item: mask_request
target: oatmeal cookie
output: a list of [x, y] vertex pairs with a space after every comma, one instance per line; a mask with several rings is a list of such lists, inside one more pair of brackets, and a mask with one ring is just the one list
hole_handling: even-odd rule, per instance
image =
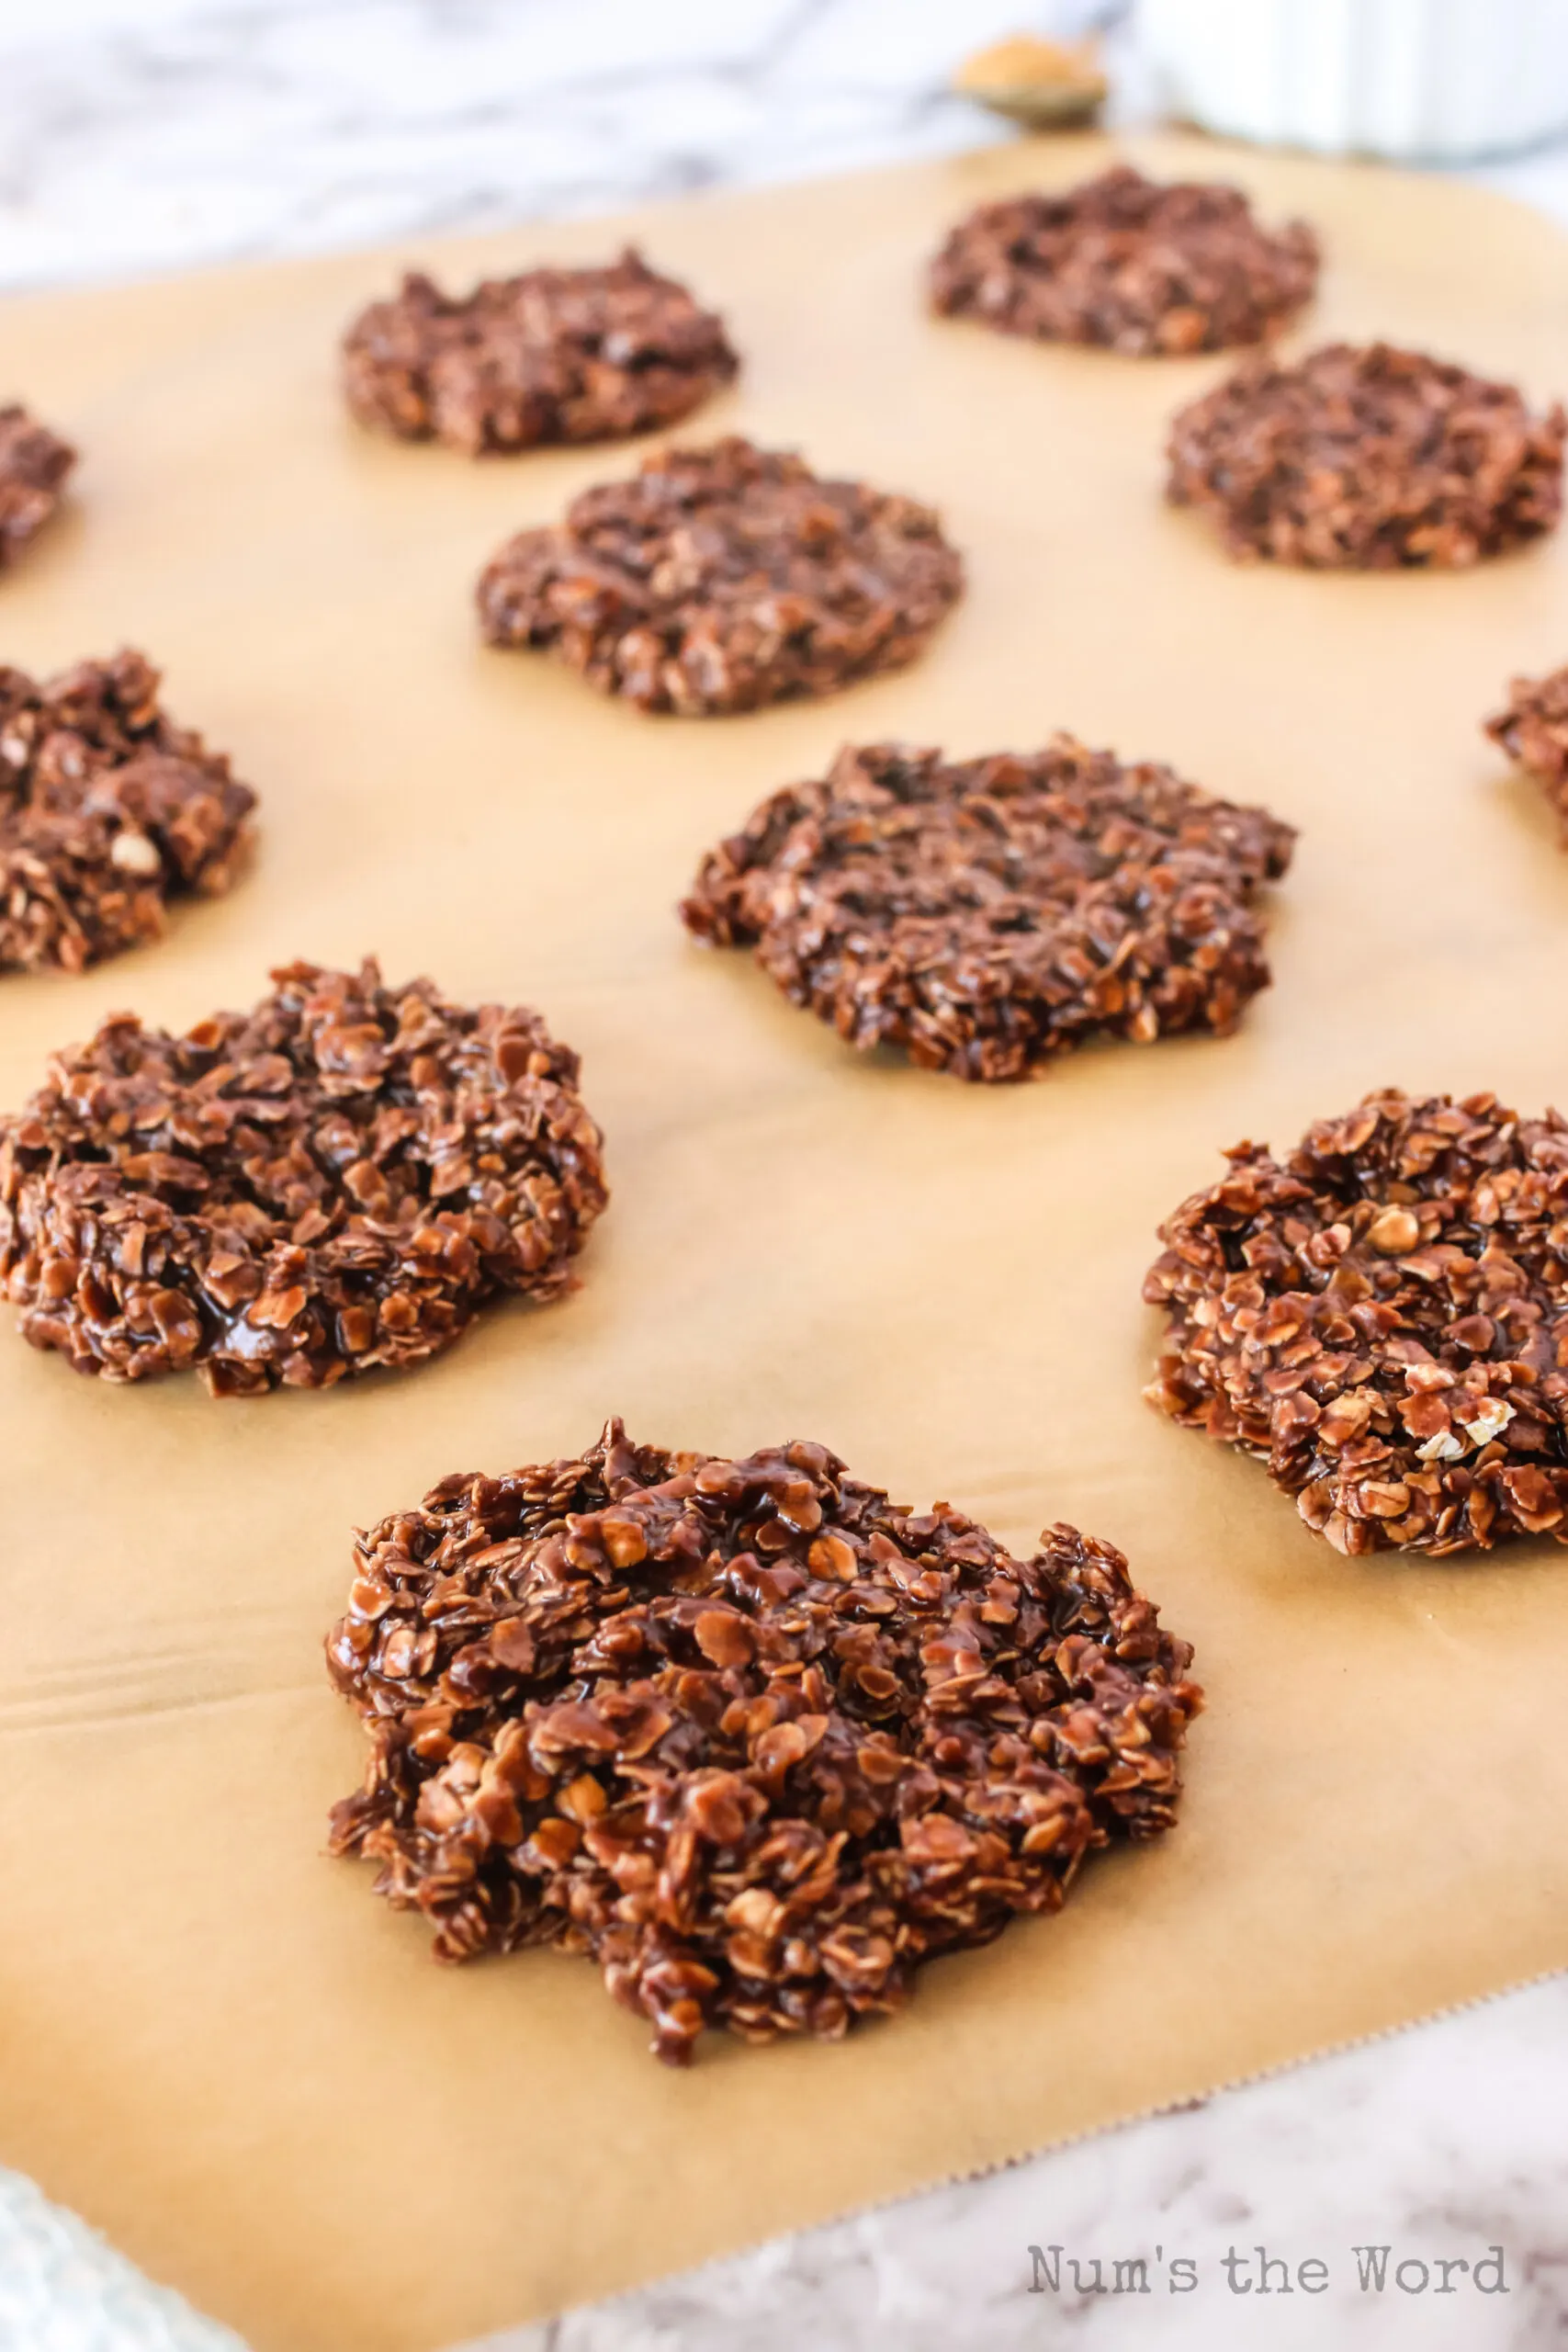
[[577, 1093], [578, 1059], [529, 1009], [450, 1004], [427, 979], [388, 989], [370, 960], [355, 975], [297, 964], [274, 973], [275, 989], [249, 1012], [216, 1012], [179, 1037], [117, 1014], [85, 1046], [56, 1056], [48, 1080], [20, 1113], [0, 1123], [0, 1276], [33, 1345], [64, 1352], [75, 1369], [121, 1382], [195, 1367], [215, 1395], [327, 1385], [349, 1373], [416, 1364], [451, 1343], [489, 1299], [509, 1290], [547, 1300], [573, 1285], [572, 1261], [606, 1201], [599, 1132]]
[[1557, 817], [1561, 834], [1568, 846], [1568, 669], [1566, 665], [1538, 679], [1520, 676], [1510, 681], [1508, 707], [1484, 722], [1484, 732], [1500, 744], [1516, 763], [1536, 779]]
[[563, 525], [524, 532], [502, 548], [481, 577], [477, 596], [485, 637], [495, 646], [551, 648], [593, 684], [647, 710], [696, 715], [747, 710], [788, 697], [822, 695], [856, 678], [905, 665], [918, 655], [962, 591], [962, 564], [930, 507], [851, 481], [818, 479], [795, 454], [765, 452], [735, 436], [705, 447], [664, 451], [647, 459], [637, 476], [588, 490], [571, 503]]
[[73, 971], [163, 934], [167, 901], [188, 894], [217, 895], [229, 889], [248, 842], [255, 795], [196, 733], [177, 727], [158, 703], [159, 673], [140, 652], [124, 651], [107, 662], [87, 662], [42, 684], [16, 669], [0, 667], [0, 969], [59, 967]]
[[1010, 334], [1112, 349], [1129, 355], [1179, 355], [1263, 342], [1280, 331], [1313, 297], [1319, 266], [1317, 240], [1301, 221], [1270, 234], [1259, 226], [1244, 194], [1220, 184], [1155, 184], [1130, 167], [1117, 167], [1064, 194], [1027, 193], [980, 206], [953, 229], [931, 267], [931, 295], [938, 312], [969, 317]]
[[1561, 513], [1565, 415], [1560, 405], [1536, 417], [1515, 388], [1419, 354], [1381, 345], [1328, 345], [1290, 367], [1259, 356], [1176, 416], [1169, 442], [1168, 499], [1212, 514], [1231, 555], [1319, 568], [1465, 567], [1553, 529]]
[[1201, 1694], [1187, 1675], [1191, 1647], [1164, 1632], [1114, 1548], [1059, 1524], [1025, 1562], [944, 1502], [919, 1517], [855, 1477], [821, 1444], [792, 1442], [733, 1461], [633, 1445], [615, 1420], [585, 1455], [495, 1477], [460, 1473], [359, 1539], [349, 1609], [327, 1641], [331, 1675], [365, 1717], [371, 1750], [363, 1789], [333, 1809], [333, 1849], [378, 1863], [378, 1892], [428, 1918], [444, 1960], [550, 1943], [593, 1958], [613, 1995], [649, 2021], [658, 2055], [683, 2062], [705, 2027], [723, 2026], [754, 2042], [791, 2034], [840, 2035], [857, 2017], [901, 2006], [919, 1963], [939, 1951], [990, 1940], [1017, 1915], [1056, 1910], [1086, 1854], [1114, 1840], [1152, 1838], [1172, 1824], [1179, 1790], [1178, 1755]]
[[1061, 735], [1041, 752], [947, 763], [939, 752], [886, 744], [844, 750], [826, 779], [784, 789], [761, 805], [743, 830], [708, 854], [680, 912], [696, 936], [716, 945], [749, 945], [784, 992], [858, 1047], [898, 1046], [919, 1065], [978, 1081], [1022, 1080], [1096, 1030], [1145, 1041], [1197, 1026], [1224, 1033], [1269, 978], [1255, 895], [1289, 865], [1294, 831], [1265, 811], [1224, 802], [1155, 764], [1128, 765]]
[[0, 571], [12, 562], [56, 512], [66, 478], [77, 461], [76, 450], [33, 419], [23, 406], [12, 402], [0, 408]]
[[1309, 1525], [1348, 1555], [1394, 1547], [1444, 1554], [1543, 1532], [1568, 1542], [1568, 1122], [1554, 1112], [1524, 1119], [1489, 1094], [1415, 1099], [1393, 1090], [1371, 1095], [1350, 1114], [1315, 1124], [1282, 1162], [1249, 1142], [1232, 1149], [1227, 1176], [1188, 1200], [1160, 1229], [1166, 1248], [1145, 1281], [1145, 1296], [1169, 1313], [1168, 1342], [1149, 1399], [1174, 1419], [1259, 1456]]
[[448, 297], [424, 274], [408, 274], [397, 297], [370, 305], [350, 326], [344, 342], [344, 378], [349, 405], [359, 421], [410, 439], [437, 439], [468, 455], [622, 437], [679, 421], [735, 377], [739, 363], [718, 316], [701, 308], [685, 287], [649, 269], [630, 248], [610, 267], [542, 268], [481, 283], [464, 298]]

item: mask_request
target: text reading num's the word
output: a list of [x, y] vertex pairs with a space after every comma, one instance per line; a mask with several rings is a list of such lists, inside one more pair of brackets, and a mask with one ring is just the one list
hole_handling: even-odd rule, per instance
[[1453, 2294], [1466, 2289], [1487, 2294], [1509, 2293], [1504, 2248], [1492, 2245], [1477, 2256], [1443, 2258], [1401, 2257], [1392, 2245], [1352, 2245], [1348, 2262], [1337, 2267], [1319, 2256], [1292, 2261], [1259, 2245], [1245, 2252], [1233, 2247], [1205, 2265], [1195, 2257], [1165, 2255], [1163, 2245], [1155, 2246], [1152, 2256], [1079, 2258], [1057, 2245], [1027, 2247], [1032, 2268], [1030, 2293], [1066, 2293], [1079, 2298], [1101, 2294], [1190, 2293], [1206, 2283], [1220, 2285], [1234, 2295], [1323, 2294], [1338, 2279], [1352, 2278], [1362, 2293]]

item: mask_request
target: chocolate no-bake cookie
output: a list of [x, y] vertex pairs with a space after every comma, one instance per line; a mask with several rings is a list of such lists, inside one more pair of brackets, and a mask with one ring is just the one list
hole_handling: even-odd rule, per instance
[[888, 745], [844, 749], [827, 778], [778, 791], [705, 860], [681, 915], [696, 935], [719, 945], [749, 945], [782, 989], [857, 1046], [898, 1046], [918, 1064], [974, 1080], [1020, 1080], [1096, 1030], [1145, 1041], [1196, 1026], [1224, 1033], [1269, 978], [1254, 898], [1262, 883], [1286, 871], [1295, 833], [1266, 811], [1222, 801], [1155, 764], [1127, 765], [1060, 735], [1042, 752], [947, 763], [939, 752]]
[[733, 436], [706, 447], [663, 451], [648, 458], [637, 477], [587, 490], [571, 503], [563, 525], [525, 532], [502, 548], [481, 577], [477, 594], [485, 637], [500, 647], [549, 647], [595, 685], [649, 710], [700, 714], [747, 710], [790, 696], [822, 695], [857, 677], [901, 666], [915, 657], [962, 592], [962, 564], [930, 507], [851, 481], [818, 479], [795, 454], [766, 452]]
[[1057, 1525], [1024, 1562], [945, 1503], [919, 1517], [851, 1476], [824, 1446], [795, 1442], [730, 1461], [633, 1445], [616, 1421], [584, 1456], [498, 1476], [457, 1475], [358, 1540], [349, 1611], [328, 1637], [331, 1674], [365, 1716], [372, 1747], [363, 1790], [333, 1809], [333, 1849], [378, 1861], [378, 1891], [433, 1921], [445, 1960], [549, 1943], [592, 1957], [614, 1996], [651, 2021], [657, 2054], [684, 2061], [704, 2028], [722, 2025], [755, 2042], [794, 2032], [836, 2037], [858, 2016], [901, 2006], [919, 1963], [939, 1951], [991, 1939], [1018, 1914], [1057, 1909], [1085, 1854], [1116, 1838], [1150, 1838], [1170, 1826], [1179, 1791], [1178, 1752], [1201, 1694], [1187, 1678], [1191, 1647], [1166, 1634], [1112, 1547]]
[[1568, 669], [1567, 665], [1537, 679], [1520, 676], [1510, 681], [1508, 707], [1484, 722], [1484, 731], [1506, 751], [1512, 759], [1537, 780], [1556, 814], [1564, 842], [1568, 845]]
[[406, 275], [398, 297], [370, 305], [352, 324], [343, 343], [344, 382], [350, 407], [360, 421], [411, 439], [435, 438], [470, 455], [623, 436], [677, 422], [735, 376], [739, 363], [718, 316], [701, 308], [685, 287], [649, 269], [630, 248], [610, 267], [538, 268], [510, 278], [484, 280], [467, 297], [449, 298], [424, 274]]
[[10, 564], [55, 513], [66, 478], [78, 458], [75, 449], [33, 419], [20, 403], [0, 405], [0, 570]]
[[127, 650], [108, 661], [85, 662], [42, 684], [16, 669], [0, 667], [0, 970], [59, 967], [73, 971], [162, 935], [168, 899], [187, 894], [217, 895], [229, 888], [248, 838], [255, 795], [195, 732], [175, 726], [158, 703], [159, 673], [140, 653]]
[[1515, 388], [1423, 355], [1382, 345], [1325, 346], [1292, 367], [1258, 356], [1175, 417], [1168, 447], [1170, 501], [1212, 512], [1232, 555], [1322, 568], [1463, 567], [1539, 536], [1555, 526], [1561, 511], [1565, 416], [1560, 405], [1536, 417]]
[[1222, 184], [1155, 184], [1132, 168], [1117, 167], [1066, 193], [1027, 193], [980, 206], [954, 228], [931, 267], [931, 293], [937, 311], [971, 317], [1008, 333], [1145, 355], [1183, 354], [1258, 343], [1280, 332], [1314, 294], [1320, 257], [1313, 231], [1297, 221], [1271, 233], [1259, 227], [1243, 193]]
[[1168, 1310], [1170, 1333], [1149, 1398], [1172, 1418], [1262, 1457], [1307, 1524], [1348, 1555], [1391, 1546], [1444, 1554], [1531, 1533], [1568, 1540], [1568, 1125], [1557, 1113], [1525, 1120], [1487, 1094], [1416, 1100], [1394, 1091], [1371, 1095], [1348, 1115], [1315, 1124], [1282, 1163], [1249, 1142], [1233, 1149], [1226, 1177], [1187, 1201], [1160, 1229], [1167, 1247], [1145, 1281], [1145, 1297]]
[[370, 960], [354, 976], [300, 963], [274, 973], [275, 989], [249, 1012], [217, 1012], [181, 1036], [146, 1028], [130, 1013], [110, 1017], [89, 1045], [56, 1056], [48, 1080], [20, 1113], [0, 1122], [0, 1273], [29, 1341], [65, 1353], [75, 1369], [121, 1382], [194, 1366], [215, 1395], [328, 1385], [349, 1373], [416, 1364], [451, 1342], [489, 1298], [511, 1290], [547, 1299], [572, 1285], [571, 1261], [606, 1200], [599, 1132], [577, 1094], [578, 1059], [529, 1009], [452, 1005], [426, 979], [387, 989]]

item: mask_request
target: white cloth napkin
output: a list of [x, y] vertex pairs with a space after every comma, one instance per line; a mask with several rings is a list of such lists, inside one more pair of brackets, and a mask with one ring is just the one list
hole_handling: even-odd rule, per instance
[[154, 2285], [75, 2215], [49, 2202], [30, 2179], [0, 2168], [0, 2352], [246, 2352], [240, 2337], [195, 2312], [176, 2293]]

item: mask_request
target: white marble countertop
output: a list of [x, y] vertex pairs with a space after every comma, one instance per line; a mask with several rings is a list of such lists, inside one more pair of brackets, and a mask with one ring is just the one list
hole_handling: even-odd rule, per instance
[[[990, 135], [991, 119], [944, 90], [955, 57], [1024, 23], [1066, 28], [1124, 13], [1120, 0], [73, 0], [57, 9], [0, 4], [0, 288], [83, 280], [600, 210], [728, 181], [790, 176], [963, 148]], [[1568, 145], [1479, 173], [1568, 220]], [[1145, 104], [1134, 51], [1119, 42], [1118, 105], [1125, 117]]]
[[[840, 168], [976, 143], [987, 124], [942, 87], [956, 53], [1025, 23], [1047, 30], [1113, 10], [1014, 0], [77, 0], [55, 12], [13, 3], [0, 11], [0, 287], [76, 281], [602, 209], [719, 182]], [[1568, 2339], [1568, 1981], [1558, 1980], [1208, 2102], [746, 2256], [614, 2303], [495, 2339], [485, 2352], [783, 2352], [809, 2341], [840, 2352], [1010, 2352], [1013, 2346], [1417, 2347], [1431, 2352], [1530, 2352]], [[137, 2319], [136, 2282], [116, 2274], [117, 2317], [73, 2333], [44, 2316], [66, 2239], [7, 2218], [0, 2194], [0, 2352], [174, 2343]], [[1568, 147], [1491, 167], [1478, 175], [1568, 220]], [[1150, 2293], [1093, 2292], [1093, 2264], [1147, 2259]], [[1291, 2291], [1258, 2292], [1258, 2248], [1290, 2264]], [[1359, 2284], [1357, 2247], [1391, 2248], [1383, 2290]], [[88, 2242], [71, 2239], [73, 2276], [96, 2271]]]

